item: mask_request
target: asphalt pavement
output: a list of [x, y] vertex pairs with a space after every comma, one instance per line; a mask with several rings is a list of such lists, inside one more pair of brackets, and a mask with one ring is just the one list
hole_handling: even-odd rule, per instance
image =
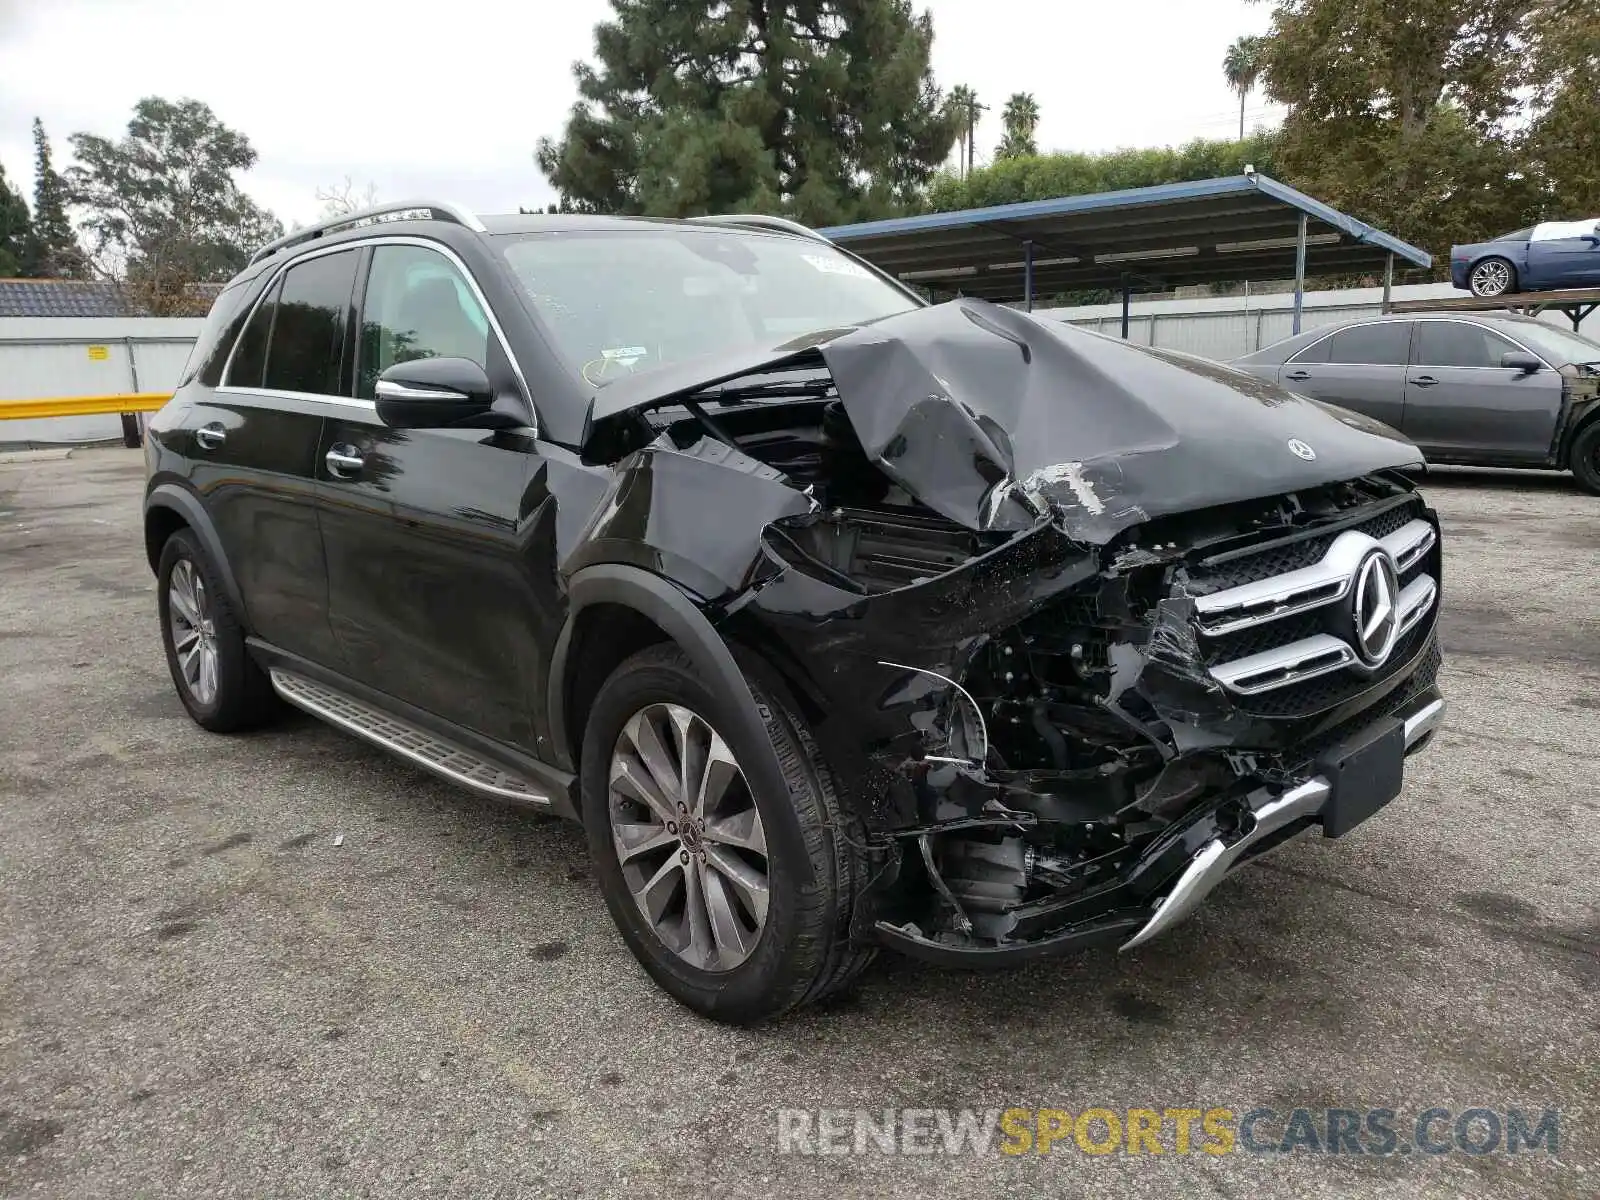
[[[1228, 880], [1188, 924], [1132, 953], [1092, 952], [1003, 974], [963, 974], [883, 959], [850, 996], [753, 1032], [695, 1018], [651, 985], [612, 930], [576, 829], [481, 801], [304, 716], [249, 736], [211, 736], [189, 722], [167, 679], [140, 532], [138, 452], [99, 448], [0, 462], [0, 1194], [51, 1196], [878, 1196], [1595, 1196], [1600, 1185], [1600, 503], [1559, 475], [1437, 472], [1425, 489], [1444, 517], [1447, 724], [1391, 806], [1340, 841], [1302, 840]], [[1004, 1152], [780, 1153], [780, 1121], [818, 1110], [1143, 1109], [1272, 1110], [1252, 1144], [1275, 1145], [1294, 1110], [1559, 1110], [1557, 1143], [1511, 1153], [1247, 1151], [1091, 1154], [1068, 1135], [1049, 1154]]]

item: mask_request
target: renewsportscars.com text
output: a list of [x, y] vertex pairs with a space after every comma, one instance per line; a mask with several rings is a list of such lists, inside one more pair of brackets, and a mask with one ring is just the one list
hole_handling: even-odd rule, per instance
[[1289, 1109], [1212, 1107], [1054, 1109], [1050, 1108], [926, 1109], [779, 1109], [777, 1116], [777, 1148], [783, 1154], [834, 1155], [898, 1154], [911, 1155], [1040, 1155], [1049, 1153], [1187, 1155], [1318, 1153], [1355, 1155], [1559, 1153], [1562, 1121], [1558, 1109], [1429, 1108], [1410, 1115], [1391, 1109]]

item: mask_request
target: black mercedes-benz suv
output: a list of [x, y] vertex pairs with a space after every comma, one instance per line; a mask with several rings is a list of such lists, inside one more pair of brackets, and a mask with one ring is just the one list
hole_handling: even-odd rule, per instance
[[946, 964], [1006, 964], [1105, 942], [1134, 947], [1181, 921], [1232, 868], [1308, 829], [1336, 838], [1400, 793], [1404, 760], [1438, 728], [1439, 522], [1407, 480], [1418, 452], [1386, 427], [1211, 362], [1121, 342], [971, 299], [934, 305], [809, 230], [775, 218], [478, 217], [441, 203], [408, 203], [305, 229], [262, 249], [216, 301], [174, 398], [151, 422], [144, 529], [177, 693], [198, 724], [221, 733], [267, 721], [284, 700], [479, 792], [582, 821], [610, 913], [647, 972], [682, 1002], [721, 1020], [756, 1021], [843, 987], [882, 946]]

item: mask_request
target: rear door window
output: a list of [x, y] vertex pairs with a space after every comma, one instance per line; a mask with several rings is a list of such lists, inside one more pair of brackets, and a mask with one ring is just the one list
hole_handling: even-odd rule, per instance
[[1407, 363], [1412, 322], [1382, 322], [1350, 327], [1334, 334], [1328, 358], [1329, 363], [1356, 365], [1386, 365], [1403, 366]]
[[1412, 361], [1415, 365], [1441, 367], [1499, 368], [1502, 355], [1517, 349], [1510, 341], [1480, 326], [1458, 321], [1424, 321], [1418, 323]]
[[343, 371], [346, 330], [359, 252], [353, 249], [310, 259], [288, 268], [281, 286], [267, 350], [264, 387], [274, 390], [331, 395], [346, 394]]

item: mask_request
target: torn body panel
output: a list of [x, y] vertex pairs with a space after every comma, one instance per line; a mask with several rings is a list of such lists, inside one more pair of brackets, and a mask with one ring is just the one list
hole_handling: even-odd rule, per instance
[[[856, 930], [931, 957], [1011, 957], [1145, 929], [1161, 896], [1203, 851], [1230, 866], [1266, 849], [1266, 829], [1308, 828], [1324, 818], [1296, 788], [1343, 763], [1376, 722], [1392, 726], [1435, 700], [1438, 537], [1394, 570], [1396, 589], [1429, 580], [1428, 607], [1380, 662], [1274, 682], [1252, 695], [1229, 688], [1231, 662], [1357, 638], [1345, 589], [1303, 609], [1250, 607], [1222, 632], [1199, 619], [1200, 598], [1236, 592], [1341, 554], [1438, 522], [1393, 469], [1416, 461], [1415, 449], [1386, 430], [1215, 365], [1109, 341], [990, 306], [960, 301], [723, 364], [710, 376], [628, 380], [595, 401], [590, 456], [615, 460], [611, 485], [574, 545], [563, 548], [563, 571], [626, 554], [690, 591], [729, 642], [747, 646], [780, 672], [802, 703], [846, 801], [861, 818], [883, 867], [856, 915]], [[1287, 822], [1278, 796], [1294, 792], [1297, 817]], [[760, 384], [728, 383], [759, 370]]]

